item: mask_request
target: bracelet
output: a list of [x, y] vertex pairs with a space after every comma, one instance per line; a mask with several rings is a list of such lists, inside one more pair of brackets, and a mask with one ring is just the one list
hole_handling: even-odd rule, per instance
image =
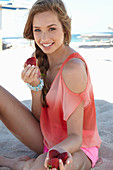
[[36, 91], [42, 90], [44, 85], [43, 79], [39, 78], [40, 82], [40, 84], [36, 86], [33, 86], [28, 83], [27, 84], [27, 85], [31, 90]]

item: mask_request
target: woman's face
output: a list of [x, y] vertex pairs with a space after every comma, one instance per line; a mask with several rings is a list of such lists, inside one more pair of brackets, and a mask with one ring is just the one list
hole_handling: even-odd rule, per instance
[[51, 54], [55, 52], [61, 48], [64, 44], [64, 32], [61, 24], [59, 20], [58, 19], [57, 15], [51, 11], [48, 11], [44, 12], [35, 14], [34, 18], [33, 19], [33, 32], [35, 41], [37, 45], [41, 48], [43, 52], [47, 54]]

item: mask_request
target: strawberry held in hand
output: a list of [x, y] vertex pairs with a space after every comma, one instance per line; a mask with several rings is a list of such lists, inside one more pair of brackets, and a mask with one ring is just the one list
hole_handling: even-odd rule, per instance
[[31, 66], [34, 65], [36, 66], [36, 58], [35, 57], [31, 57], [30, 59], [29, 57], [25, 63], [25, 65], [29, 65], [30, 63]]
[[[32, 67], [32, 65], [36, 66], [36, 58], [34, 57], [30, 57], [32, 58], [28, 58], [26, 62], [24, 64], [24, 68], [29, 65], [31, 65]], [[40, 77], [41, 75], [39, 68], [38, 71], [37, 77]]]
[[49, 153], [49, 159], [50, 159], [48, 163], [48, 165], [49, 169], [54, 168], [59, 169], [59, 160], [60, 158], [65, 165], [65, 163], [68, 157], [68, 153], [66, 152], [61, 153], [54, 149], [52, 150], [50, 150]]
[[66, 161], [68, 157], [68, 153], [66, 152], [64, 152], [58, 155], [58, 159], [62, 159], [63, 163], [65, 164]]
[[49, 156], [50, 160], [51, 158], [55, 158], [58, 157], [59, 153], [60, 154], [57, 150], [53, 149], [54, 150], [50, 150], [49, 152]]
[[55, 168], [58, 169], [59, 165], [59, 159], [57, 158], [53, 158], [49, 160], [48, 165], [49, 169]]

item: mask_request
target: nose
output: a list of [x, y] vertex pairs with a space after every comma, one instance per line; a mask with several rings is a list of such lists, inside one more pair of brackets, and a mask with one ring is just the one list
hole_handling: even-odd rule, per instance
[[45, 32], [43, 32], [41, 38], [42, 41], [47, 41], [49, 38], [48, 34]]

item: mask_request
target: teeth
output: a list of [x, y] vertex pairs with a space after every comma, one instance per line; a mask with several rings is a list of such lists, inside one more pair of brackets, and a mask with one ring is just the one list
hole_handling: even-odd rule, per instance
[[47, 47], [51, 45], [53, 43], [49, 44], [43, 44], [43, 46]]

